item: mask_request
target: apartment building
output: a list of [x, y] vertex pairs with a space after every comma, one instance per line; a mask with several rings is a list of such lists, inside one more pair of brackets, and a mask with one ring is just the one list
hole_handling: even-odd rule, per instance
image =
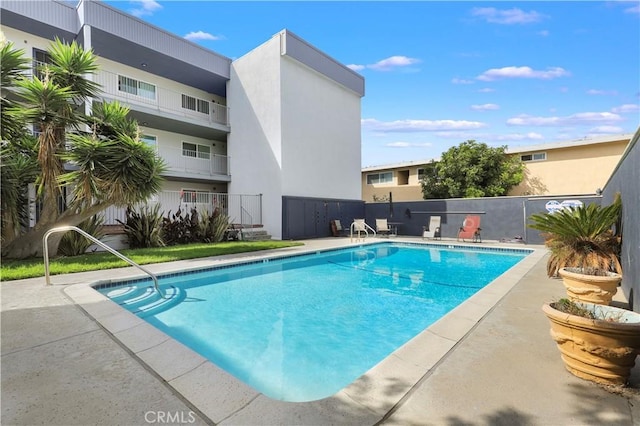
[[[36, 63], [46, 61], [46, 49], [55, 37], [67, 42], [75, 41], [97, 54], [100, 71], [92, 78], [102, 86], [103, 93], [94, 102], [117, 100], [130, 108], [130, 115], [138, 121], [144, 141], [154, 146], [168, 165], [163, 190], [152, 202], [160, 203], [166, 212], [182, 206], [207, 208], [224, 207], [234, 222], [252, 226], [262, 226], [276, 239], [284, 237], [282, 211], [288, 197], [316, 200], [323, 197], [345, 202], [360, 201], [361, 189], [358, 181], [360, 158], [360, 101], [364, 93], [364, 78], [285, 29], [235, 61], [98, 1], [80, 0], [77, 5], [56, 1], [5, 1], [0, 3], [3, 34]], [[124, 214], [120, 209], [110, 209], [105, 213], [109, 222]], [[329, 153], [340, 150], [339, 159]], [[285, 238], [300, 238], [290, 233]]]
[[[523, 195], [571, 195], [594, 194], [604, 186], [619, 161], [633, 134], [616, 135], [511, 148], [506, 151], [508, 155], [518, 156], [525, 163], [525, 176], [521, 184], [511, 189], [508, 195], [514, 196]], [[362, 168], [361, 177], [363, 200], [369, 202], [387, 200], [391, 191], [394, 201], [414, 201], [423, 199], [420, 181], [424, 173], [432, 167], [436, 160], [423, 160]]]

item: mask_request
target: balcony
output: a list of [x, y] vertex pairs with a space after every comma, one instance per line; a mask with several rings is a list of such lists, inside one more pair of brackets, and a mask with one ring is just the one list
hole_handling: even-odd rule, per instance
[[189, 95], [193, 103], [185, 102], [194, 109], [183, 108], [184, 103], [183, 93], [177, 92], [161, 87], [120, 76], [116, 73], [100, 70], [94, 75], [94, 81], [102, 86], [102, 97], [130, 105], [132, 110], [140, 109], [144, 112], [152, 111], [171, 118], [185, 120], [199, 124], [217, 127], [223, 126], [228, 127], [228, 110], [226, 106], [207, 100], [195, 99]]
[[203, 177], [225, 181], [230, 181], [229, 157], [224, 155], [204, 153], [177, 148], [163, 147], [158, 147], [158, 153], [160, 157], [164, 159], [168, 167], [168, 171], [164, 174], [176, 177], [189, 177], [194, 178]]

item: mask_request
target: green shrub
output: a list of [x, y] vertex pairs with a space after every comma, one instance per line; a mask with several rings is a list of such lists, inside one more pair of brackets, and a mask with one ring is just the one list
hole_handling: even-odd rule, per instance
[[200, 241], [200, 231], [198, 214], [196, 209], [192, 208], [190, 213], [183, 215], [181, 207], [180, 209], [179, 207], [175, 214], [168, 213], [166, 217], [162, 218], [162, 229], [164, 240], [167, 245], [185, 244]]
[[218, 242], [223, 240], [226, 231], [229, 226], [229, 217], [218, 209], [215, 209], [210, 215], [206, 210], [200, 215], [199, 226], [199, 236], [201, 242], [210, 243]]
[[130, 248], [143, 248], [160, 247], [165, 245], [162, 235], [162, 226], [161, 228], [162, 217], [159, 204], [153, 207], [145, 206], [140, 208], [140, 212], [136, 212], [130, 207], [127, 208], [126, 215], [126, 222], [116, 220], [123, 225], [125, 234]]
[[[69, 231], [64, 234], [58, 247], [58, 254], [66, 256], [77, 256], [85, 253], [89, 247], [94, 243], [76, 231]], [[78, 224], [78, 228], [79, 228], [91, 235], [97, 239], [101, 239], [104, 235], [103, 224], [104, 226], [104, 218], [100, 215], [96, 215]]]

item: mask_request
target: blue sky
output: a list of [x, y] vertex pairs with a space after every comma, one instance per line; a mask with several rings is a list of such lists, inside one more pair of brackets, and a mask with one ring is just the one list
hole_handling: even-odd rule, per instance
[[639, 1], [527, 2], [432, 1], [418, 2], [351, 2], [333, 1], [311, 2], [270, 2], [158, 1], [108, 1], [114, 6], [234, 60], [266, 41], [280, 30], [286, 28], [365, 77], [365, 96], [362, 100], [362, 165], [367, 166], [436, 158], [450, 147], [472, 138], [492, 146], [521, 146], [635, 132], [640, 124], [640, 7]]

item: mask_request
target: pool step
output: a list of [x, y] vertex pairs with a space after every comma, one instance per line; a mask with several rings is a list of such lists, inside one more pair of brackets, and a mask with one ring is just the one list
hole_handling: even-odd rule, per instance
[[135, 314], [142, 317], [160, 312], [178, 304], [185, 298], [185, 292], [182, 290], [173, 286], [166, 287], [161, 287], [164, 298], [156, 291], [153, 285], [143, 286], [144, 287], [131, 286], [115, 289], [107, 295], [112, 299], [112, 300]]

